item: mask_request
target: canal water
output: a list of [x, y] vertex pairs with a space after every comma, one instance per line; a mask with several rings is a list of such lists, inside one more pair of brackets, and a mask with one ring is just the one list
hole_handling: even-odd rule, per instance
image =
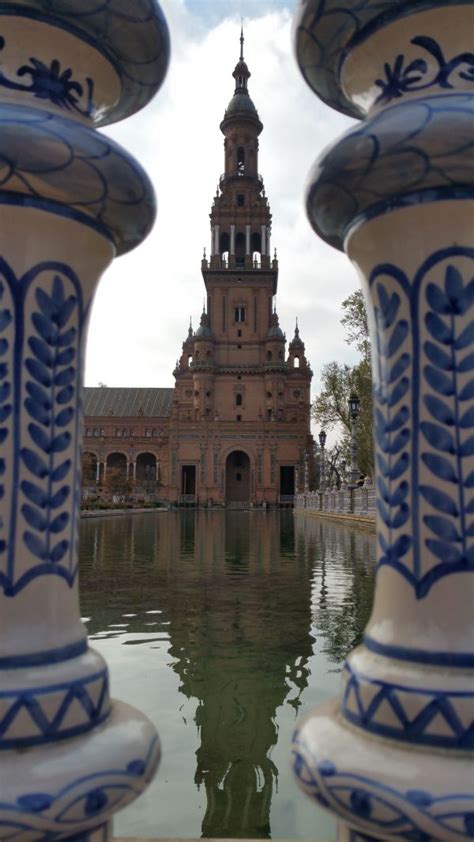
[[374, 538], [371, 532], [283, 511], [258, 512], [228, 511], [183, 511], [83, 520], [81, 524], [81, 609], [93, 646], [103, 654], [110, 665], [113, 695], [142, 709], [156, 724], [162, 741], [163, 759], [157, 777], [145, 795], [117, 816], [114, 829], [117, 836], [335, 839], [335, 825], [331, 818], [299, 793], [290, 769], [290, 741], [296, 718], [337, 693], [344, 657], [360, 640], [369, 615], [374, 585]]

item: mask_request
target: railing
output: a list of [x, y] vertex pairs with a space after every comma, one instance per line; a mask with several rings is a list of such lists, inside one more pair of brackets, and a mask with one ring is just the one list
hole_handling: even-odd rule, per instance
[[247, 171], [243, 168], [242, 170], [236, 171], [232, 173], [224, 173], [220, 175], [219, 180], [219, 186], [221, 189], [227, 180], [234, 178], [240, 178], [244, 177], [254, 179], [256, 179], [259, 184], [261, 190], [264, 183], [262, 174], [256, 173], [251, 173]]
[[181, 494], [180, 497], [180, 501], [181, 503], [186, 505], [190, 504], [194, 504], [196, 500], [196, 498], [195, 494]]
[[287, 505], [293, 505], [294, 503], [294, 499], [295, 499], [294, 495], [280, 495], [279, 500], [280, 504]]
[[298, 494], [295, 498], [295, 511], [317, 511], [331, 514], [350, 515], [375, 518], [376, 506], [376, 500], [375, 487], [368, 483], [361, 487], [345, 487], [338, 489], [320, 490]]

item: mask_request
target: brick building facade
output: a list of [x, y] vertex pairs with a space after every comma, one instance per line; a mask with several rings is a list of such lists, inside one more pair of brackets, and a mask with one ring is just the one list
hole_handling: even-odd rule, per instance
[[90, 491], [107, 485], [107, 473], [127, 479], [135, 497], [153, 498], [172, 503], [276, 505], [290, 501], [303, 480], [304, 451], [313, 451], [310, 430], [310, 386], [312, 374], [297, 326], [288, 347], [274, 304], [278, 278], [278, 263], [270, 248], [271, 212], [258, 166], [259, 136], [263, 127], [248, 91], [249, 70], [243, 58], [243, 39], [241, 35], [241, 56], [234, 70], [235, 90], [220, 126], [224, 135], [225, 167], [211, 210], [211, 246], [209, 258], [204, 255], [200, 266], [208, 300], [195, 333], [190, 327], [174, 372], [175, 389], [153, 388], [144, 389], [99, 387], [84, 389], [84, 486]]

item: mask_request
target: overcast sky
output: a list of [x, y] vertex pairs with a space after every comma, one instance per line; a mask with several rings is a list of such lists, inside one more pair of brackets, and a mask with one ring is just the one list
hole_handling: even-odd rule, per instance
[[316, 238], [303, 211], [306, 175], [319, 152], [350, 126], [350, 120], [324, 106], [307, 87], [292, 55], [291, 23], [296, 2], [277, 0], [160, 0], [171, 31], [172, 55], [168, 75], [156, 98], [144, 111], [105, 131], [141, 161], [153, 181], [158, 199], [158, 218], [153, 232], [139, 248], [114, 262], [100, 282], [91, 319], [86, 366], [86, 385], [131, 386], [173, 386], [172, 371], [187, 332], [190, 315], [197, 328], [205, 291], [200, 269], [203, 248], [210, 245], [209, 214], [219, 175], [224, 169], [223, 136], [218, 127], [235, 85], [231, 75], [239, 55], [240, 15], [244, 16], [245, 58], [251, 72], [249, 90], [264, 126], [260, 141], [259, 169], [262, 173], [273, 216], [272, 247], [277, 247], [280, 266], [277, 303], [281, 326], [291, 340], [297, 315], [301, 332], [314, 373], [313, 394], [318, 389], [321, 366], [332, 359], [354, 363], [355, 351], [347, 345], [339, 322], [341, 301], [358, 286], [356, 272], [345, 257]]

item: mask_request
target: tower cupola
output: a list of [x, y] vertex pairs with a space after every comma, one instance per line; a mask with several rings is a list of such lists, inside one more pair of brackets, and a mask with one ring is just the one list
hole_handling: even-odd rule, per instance
[[228, 131], [234, 124], [236, 120], [241, 121], [242, 119], [253, 122], [256, 138], [264, 128], [259, 118], [257, 110], [248, 92], [248, 80], [251, 74], [244, 59], [243, 50], [244, 39], [243, 34], [243, 29], [241, 29], [240, 44], [241, 46], [239, 59], [232, 74], [235, 80], [235, 87], [234, 94], [225, 112], [223, 120], [220, 126], [222, 132], [226, 135]]

